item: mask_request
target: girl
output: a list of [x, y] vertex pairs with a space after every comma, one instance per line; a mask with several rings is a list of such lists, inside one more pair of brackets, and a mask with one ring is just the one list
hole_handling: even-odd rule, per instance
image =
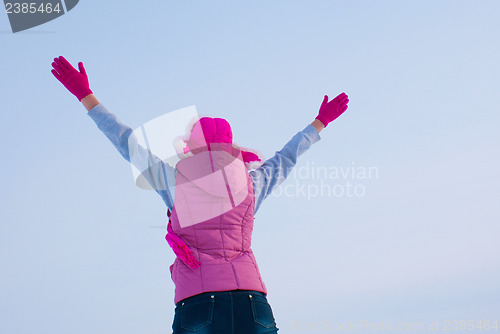
[[[170, 268], [171, 276], [175, 286], [173, 334], [190, 333], [243, 334], [266, 333], [277, 333], [278, 329], [271, 307], [267, 300], [267, 291], [251, 248], [251, 239], [254, 217], [263, 200], [287, 177], [300, 155], [320, 139], [319, 132], [347, 110], [348, 96], [343, 92], [330, 102], [325, 94], [318, 116], [271, 158], [263, 162], [258, 155], [235, 145], [230, 125], [225, 119], [204, 117], [196, 121], [185, 138], [184, 158], [172, 167], [138, 144], [131, 128], [124, 125], [97, 100], [90, 88], [86, 72], [81, 61], [77, 71], [63, 56], [54, 59], [52, 73], [83, 105], [100, 130], [104, 133], [127, 161], [131, 162], [131, 148], [133, 144], [135, 154], [147, 161], [148, 167], [143, 176], [166, 203], [169, 220], [166, 239], [177, 256]], [[174, 184], [174, 197], [168, 188]]]

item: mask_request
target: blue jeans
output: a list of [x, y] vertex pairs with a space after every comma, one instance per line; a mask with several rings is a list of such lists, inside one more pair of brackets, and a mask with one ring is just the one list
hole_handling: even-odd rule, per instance
[[180, 301], [176, 304], [173, 325], [172, 324], [173, 334], [195, 333], [200, 334], [247, 334], [278, 333], [278, 329], [270, 306], [265, 295], [261, 292], [249, 290], [233, 290], [229, 291], [219, 291], [202, 293], [185, 299]]

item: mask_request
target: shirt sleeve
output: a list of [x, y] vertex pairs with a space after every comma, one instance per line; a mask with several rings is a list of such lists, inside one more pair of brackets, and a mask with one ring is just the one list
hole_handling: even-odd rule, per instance
[[[157, 156], [150, 151], [139, 144], [131, 128], [121, 123], [117, 117], [106, 109], [101, 102], [86, 113], [94, 120], [97, 126], [107, 137], [123, 157], [125, 159], [133, 164], [156, 192], [160, 195], [167, 206], [172, 210], [173, 206], [173, 199], [169, 187], [169, 182], [175, 185], [175, 168], [165, 163]], [[130, 157], [132, 151], [133, 158]]]
[[278, 186], [284, 181], [295, 165], [298, 157], [311, 147], [310, 146], [321, 139], [318, 132], [315, 127], [309, 124], [305, 129], [299, 132], [279, 151], [271, 158], [265, 161], [258, 169], [254, 170], [249, 173], [253, 181], [255, 197], [255, 213], [257, 212], [264, 199]]

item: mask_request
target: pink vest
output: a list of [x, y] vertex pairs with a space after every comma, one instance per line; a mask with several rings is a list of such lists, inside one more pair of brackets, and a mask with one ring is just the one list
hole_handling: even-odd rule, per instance
[[175, 285], [174, 304], [188, 297], [205, 292], [234, 290], [238, 289], [260, 291], [267, 295], [267, 289], [261, 277], [257, 263], [251, 248], [255, 203], [253, 184], [246, 167], [240, 159], [236, 159], [228, 153], [220, 151], [206, 151], [181, 160], [176, 166], [177, 170], [174, 205], [171, 216], [171, 225], [174, 232], [190, 249], [195, 259], [202, 264], [196, 268], [189, 267], [177, 257], [170, 267], [171, 277]]

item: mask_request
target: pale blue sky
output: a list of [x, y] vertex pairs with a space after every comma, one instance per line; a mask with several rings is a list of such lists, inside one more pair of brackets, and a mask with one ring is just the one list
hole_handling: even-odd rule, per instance
[[[42, 26], [12, 35], [6, 13], [0, 14], [0, 71], [2, 180], [0, 210], [0, 333], [171, 333], [174, 287], [168, 269], [175, 256], [164, 239], [165, 229], [151, 227], [165, 224], [166, 208], [157, 193], [136, 188], [130, 168], [77, 101], [50, 73], [52, 59], [62, 54], [74, 65], [83, 60], [96, 97], [132, 129], [167, 112], [195, 104], [200, 113], [228, 119], [232, 126], [236, 143], [260, 150], [267, 159], [315, 118], [324, 93], [332, 98], [344, 91], [350, 96], [349, 110], [320, 134], [322, 139], [300, 158], [297, 168], [376, 167], [379, 178], [324, 179], [326, 187], [360, 185], [365, 196], [314, 196], [309, 199], [296, 190], [302, 186], [321, 186], [321, 179], [292, 177], [284, 183], [290, 193], [268, 197], [256, 216], [252, 245], [281, 333], [333, 332], [307, 329], [307, 324], [357, 322], [426, 323], [440, 321], [440, 332], [444, 332], [444, 320], [498, 320], [500, 305], [499, 185], [500, 152], [499, 145], [500, 35], [499, 1], [178, 1], [81, 1], [71, 12]], [[357, 333], [374, 332], [364, 328]]]

